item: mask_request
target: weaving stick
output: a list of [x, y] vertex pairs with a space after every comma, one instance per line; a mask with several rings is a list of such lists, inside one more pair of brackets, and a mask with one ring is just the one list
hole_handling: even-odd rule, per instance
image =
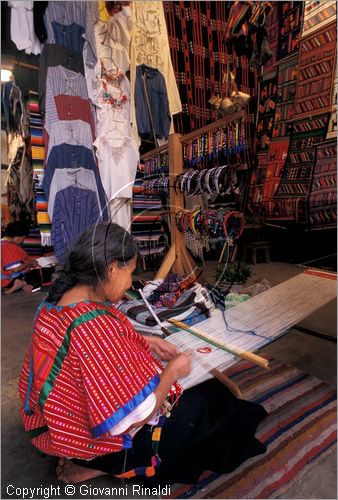
[[266, 369], [270, 369], [269, 365], [269, 361], [255, 354], [248, 351], [239, 351], [236, 346], [226, 345], [221, 343], [210, 337], [206, 335], [201, 331], [194, 328], [188, 327], [185, 323], [171, 319], [166, 320], [183, 331], [184, 330], [212, 345], [220, 349], [228, 352], [240, 358], [244, 359], [253, 363]]
[[[237, 397], [242, 400], [242, 394], [237, 384], [231, 380], [221, 371], [216, 368], [211, 368], [210, 364], [205, 362], [201, 361], [201, 359], [198, 359], [198, 364], [200, 365], [215, 378], [219, 380], [224, 385]], [[192, 350], [188, 348], [188, 350], [192, 355], [196, 355], [196, 353]]]

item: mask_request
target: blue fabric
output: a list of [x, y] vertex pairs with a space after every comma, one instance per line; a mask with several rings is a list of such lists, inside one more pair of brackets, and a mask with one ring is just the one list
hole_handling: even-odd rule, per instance
[[156, 388], [160, 384], [160, 379], [159, 375], [155, 375], [143, 389], [137, 394], [126, 404], [118, 410], [112, 415], [107, 419], [96, 427], [92, 428], [92, 434], [95, 438], [107, 432], [121, 421], [146, 399]]
[[52, 229], [51, 235], [54, 248], [55, 255], [60, 263], [64, 263], [66, 256], [77, 237], [90, 226], [97, 223], [101, 220], [100, 212], [97, 201], [97, 197], [96, 192], [71, 186], [58, 192], [55, 198]]
[[171, 120], [166, 84], [163, 75], [158, 70], [145, 65], [139, 65], [136, 69], [135, 94], [135, 98], [136, 116], [138, 132], [141, 138], [146, 139], [153, 139], [153, 133], [147, 103], [142, 75], [145, 77], [145, 82], [156, 135], [157, 138], [168, 138]]
[[75, 23], [68, 25], [62, 25], [56, 21], [52, 21], [52, 26], [55, 40], [55, 44], [63, 46], [72, 51], [78, 53], [82, 53], [84, 42], [84, 38], [81, 36], [85, 33], [85, 29], [81, 26]]
[[100, 176], [99, 171], [94, 159], [93, 152], [89, 149], [83, 146], [73, 145], [63, 143], [52, 148], [49, 155], [47, 167], [45, 170], [42, 187], [48, 199], [49, 196], [49, 192], [54, 173], [56, 169], [77, 167], [81, 167], [94, 172], [101, 206], [103, 220], [108, 220], [107, 202]]
[[10, 131], [14, 130], [18, 130], [18, 127], [15, 121], [15, 119], [11, 111], [10, 107], [10, 103], [9, 99], [13, 84], [13, 81], [9, 81], [5, 83], [3, 90], [2, 98], [2, 102], [7, 124], [7, 129]]

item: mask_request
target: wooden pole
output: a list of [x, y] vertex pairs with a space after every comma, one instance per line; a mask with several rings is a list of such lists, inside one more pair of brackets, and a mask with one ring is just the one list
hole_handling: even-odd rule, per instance
[[201, 331], [197, 329], [192, 327], [188, 327], [185, 323], [172, 319], [166, 320], [175, 326], [180, 329], [188, 332], [204, 341], [213, 345], [218, 348], [226, 351], [240, 358], [247, 360], [256, 365], [260, 366], [264, 368], [269, 369], [269, 361], [255, 354], [248, 351], [243, 350], [239, 350], [237, 347], [220, 343], [219, 341], [208, 336]]

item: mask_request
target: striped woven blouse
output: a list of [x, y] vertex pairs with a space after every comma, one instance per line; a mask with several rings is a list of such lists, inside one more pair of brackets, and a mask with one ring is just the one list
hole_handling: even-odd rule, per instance
[[94, 140], [96, 135], [95, 112], [93, 107], [89, 100], [77, 96], [63, 95], [58, 95], [54, 97], [57, 113], [49, 115], [46, 113], [45, 129], [50, 135], [51, 124], [56, 121], [61, 120], [82, 120], [90, 125], [92, 134]]
[[46, 84], [47, 72], [50, 67], [62, 65], [61, 66], [76, 73], [85, 74], [82, 55], [76, 53], [67, 49], [68, 48], [53, 44], [44, 44], [39, 63], [39, 95], [40, 111], [44, 113], [45, 107], [45, 100]]
[[[135, 331], [124, 315], [109, 303], [101, 303], [84, 301], [68, 306], [60, 307], [42, 303], [39, 308], [35, 324], [32, 342], [32, 352], [28, 351], [22, 369], [19, 382], [19, 394], [23, 406], [21, 413], [25, 429], [32, 435], [32, 443], [45, 454], [63, 457], [89, 459], [131, 447], [133, 442], [128, 434], [110, 436], [109, 431], [141, 404], [155, 389], [160, 381], [158, 373], [163, 367], [150, 352], [149, 343]], [[32, 387], [26, 405], [30, 367], [31, 354], [34, 374]], [[181, 387], [176, 384], [175, 389], [177, 396], [181, 393]]]
[[54, 246], [54, 253], [60, 263], [63, 263], [74, 242], [80, 234], [92, 225], [98, 223], [101, 219], [101, 213], [98, 205], [96, 192], [90, 190], [84, 189], [74, 186], [70, 186], [56, 193], [53, 213], [52, 236], [52, 242]]

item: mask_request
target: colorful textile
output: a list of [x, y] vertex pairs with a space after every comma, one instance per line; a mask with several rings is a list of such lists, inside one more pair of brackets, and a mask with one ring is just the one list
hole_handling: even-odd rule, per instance
[[302, 36], [303, 38], [331, 23], [333, 21], [335, 21], [336, 15], [336, 0], [305, 0], [304, 16], [304, 20], [302, 30]]
[[279, 24], [279, 36], [278, 61], [292, 54], [299, 49], [299, 45], [302, 22], [303, 17], [304, 1], [283, 1], [278, 3], [278, 10], [279, 8], [278, 16], [280, 21]]
[[264, 207], [264, 211], [267, 216], [273, 216], [275, 204], [273, 200], [275, 194], [279, 185], [281, 177], [286, 161], [288, 153], [290, 138], [286, 136], [285, 138], [273, 139], [270, 145], [268, 163], [266, 177], [263, 188], [263, 193], [262, 202]]
[[[197, 302], [196, 301], [197, 294], [193, 291], [186, 290], [172, 305], [164, 307], [156, 305], [153, 309], [161, 321], [183, 315], [186, 317], [193, 313], [201, 314], [205, 314], [208, 309], [203, 301]], [[134, 301], [129, 301], [121, 305], [119, 309], [130, 318], [144, 325], [154, 327], [157, 325], [153, 317], [142, 300], [132, 300]], [[168, 299], [169, 294], [166, 294]]]
[[[109, 436], [109, 430], [141, 403], [153, 392], [160, 382], [158, 372], [162, 370], [162, 366], [150, 353], [149, 345], [140, 335], [136, 333], [124, 315], [110, 304], [85, 301], [69, 306], [59, 307], [43, 302], [38, 309], [32, 341], [32, 346], [26, 356], [19, 380], [19, 394], [23, 406], [21, 413], [26, 431], [31, 431], [33, 444], [45, 454], [74, 458], [90, 459], [132, 447], [132, 439], [128, 434]], [[31, 359], [34, 373], [32, 386], [29, 391], [30, 369]], [[180, 395], [181, 389], [177, 384], [174, 389], [176, 395]]]
[[278, 62], [278, 85], [276, 109], [272, 137], [281, 137], [290, 136], [292, 129], [292, 123], [290, 123], [295, 113], [295, 100], [298, 70], [298, 52], [294, 55], [285, 61]]
[[244, 398], [262, 404], [269, 414], [259, 427], [257, 437], [268, 447], [265, 455], [247, 461], [234, 471], [227, 475], [205, 472], [194, 485], [175, 485], [171, 487], [170, 498], [258, 498], [262, 499], [291, 497], [294, 493], [289, 494], [288, 490], [294, 491], [294, 487], [299, 485], [300, 479], [307, 473], [317, 474], [317, 467], [322, 460], [329, 456], [334, 460], [337, 436], [336, 427], [336, 393], [335, 389], [316, 378], [297, 369], [286, 365], [268, 356], [263, 356], [268, 358], [271, 369], [268, 373], [263, 368], [255, 367], [244, 361], [240, 361], [225, 373], [241, 388]]
[[315, 160], [315, 147], [321, 143], [324, 139], [329, 117], [328, 114], [324, 114], [310, 120], [309, 117], [294, 123], [293, 128], [288, 156], [285, 167], [283, 171], [281, 181], [274, 198], [277, 203], [276, 215], [282, 217], [300, 222], [306, 222], [305, 201], [310, 187]]
[[[48, 251], [52, 244], [51, 241], [51, 223], [47, 212], [48, 208], [48, 202], [42, 187], [45, 171], [45, 165], [44, 163], [45, 153], [43, 127], [43, 119], [40, 112], [38, 95], [36, 92], [30, 91], [28, 104], [31, 138], [31, 144], [34, 187], [35, 203], [35, 209], [37, 213], [37, 222], [40, 234], [39, 236], [40, 244], [44, 248], [38, 253], [43, 254], [46, 249]], [[36, 240], [36, 234], [34, 234], [34, 239]], [[34, 247], [34, 253], [36, 253], [36, 249]]]
[[236, 71], [236, 82], [240, 90], [253, 95], [256, 79], [254, 67], [249, 66], [245, 44], [242, 39], [232, 42], [231, 48], [227, 49], [224, 37], [229, 17], [229, 11], [233, 2], [178, 2], [166, 1], [163, 2], [169, 37], [171, 57], [182, 103], [182, 113], [174, 117], [175, 131], [182, 133], [188, 133], [215, 121], [216, 117], [216, 110], [208, 102], [212, 95], [222, 94], [222, 82], [227, 63], [231, 62]]
[[309, 222], [312, 228], [322, 228], [335, 227], [337, 223], [337, 175], [336, 171], [337, 167], [337, 147], [336, 140], [326, 142], [316, 147], [316, 164], [314, 170], [311, 188], [308, 201], [309, 205]]
[[329, 139], [335, 139], [337, 136], [337, 75], [334, 75], [334, 79], [332, 95], [331, 100], [331, 112], [326, 138]]
[[299, 118], [322, 113], [327, 112], [331, 110], [331, 98], [334, 68], [336, 49], [336, 41], [337, 35], [336, 22], [329, 25], [301, 40], [299, 62], [299, 72], [297, 84], [295, 110], [295, 117]]
[[267, 150], [270, 144], [272, 135], [275, 116], [275, 112], [276, 106], [278, 85], [277, 84], [277, 76], [273, 76], [273, 77], [262, 81], [260, 87], [260, 91], [258, 109], [258, 118], [256, 135], [258, 144], [258, 151]]

